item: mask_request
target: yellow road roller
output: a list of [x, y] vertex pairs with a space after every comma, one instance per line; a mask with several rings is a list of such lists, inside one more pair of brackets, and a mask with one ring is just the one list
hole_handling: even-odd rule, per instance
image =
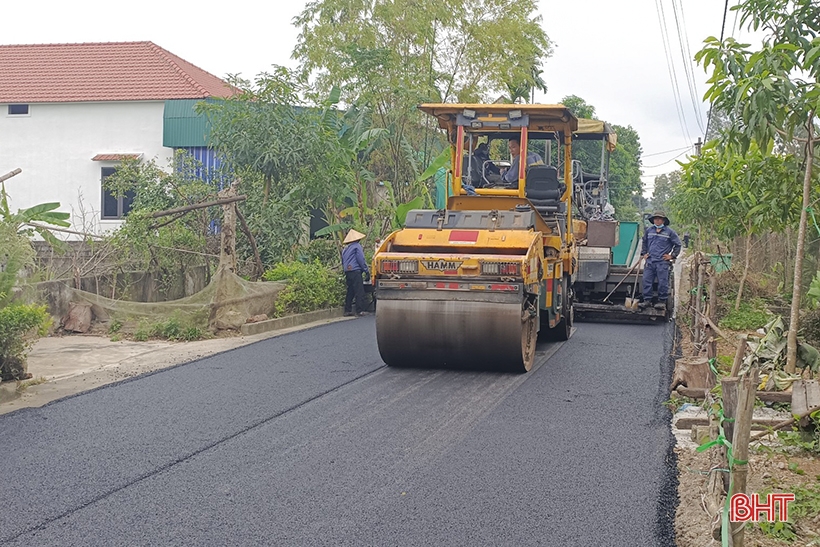
[[451, 168], [448, 172], [449, 195], [445, 210], [410, 210], [403, 228], [391, 234], [380, 245], [374, 257], [372, 273], [378, 301], [376, 316], [377, 343], [384, 362], [392, 366], [462, 367], [526, 372], [533, 366], [536, 341], [540, 330], [554, 339], [565, 340], [570, 336], [573, 319], [572, 282], [578, 262], [577, 242], [585, 238], [586, 222], [572, 218], [573, 171], [572, 148], [573, 133], [578, 129], [578, 119], [564, 105], [470, 104], [424, 104], [418, 108], [436, 119], [451, 143]]

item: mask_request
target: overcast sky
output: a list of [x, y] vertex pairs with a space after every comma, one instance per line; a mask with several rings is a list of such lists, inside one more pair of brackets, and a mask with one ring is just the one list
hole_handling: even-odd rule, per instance
[[[717, 0], [582, 0], [568, 1], [542, 0], [538, 3], [545, 31], [557, 47], [544, 68], [549, 93], [536, 95], [536, 102], [556, 103], [569, 94], [577, 95], [594, 106], [598, 117], [612, 123], [632, 126], [640, 136], [643, 152], [645, 194], [650, 194], [654, 176], [674, 170], [678, 166], [673, 160], [692, 152], [693, 143], [704, 135], [708, 106], [700, 100], [706, 89], [707, 74], [691, 60], [708, 35], [720, 36], [724, 2]], [[195, 3], [152, 0], [129, 3], [94, 0], [7, 2], [3, 9], [5, 25], [0, 33], [0, 43], [6, 44], [120, 41], [151, 41], [217, 76], [239, 73], [248, 79], [275, 64], [296, 66], [290, 58], [298, 33], [291, 20], [305, 7], [306, 0], [272, 0], [268, 2], [236, 4], [206, 0]], [[728, 12], [725, 35], [744, 36], [736, 27], [735, 14]], [[665, 48], [659, 13], [662, 8], [668, 42]], [[676, 77], [676, 88], [672, 86], [671, 69]], [[739, 0], [729, 0], [730, 7]], [[690, 84], [686, 72], [693, 76]]]

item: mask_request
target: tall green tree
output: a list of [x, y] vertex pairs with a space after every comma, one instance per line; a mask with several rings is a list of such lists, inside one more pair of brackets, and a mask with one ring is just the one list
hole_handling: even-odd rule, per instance
[[[641, 158], [642, 150], [638, 133], [630, 126], [611, 125], [617, 136], [617, 148], [611, 153], [609, 172], [610, 202], [615, 208], [615, 215], [619, 220], [632, 221], [637, 220], [641, 204], [643, 188], [641, 180]], [[584, 141], [573, 144], [573, 157], [580, 161], [585, 171], [596, 172], [600, 169], [601, 151], [601, 143], [597, 142]], [[564, 96], [561, 103], [568, 108], [579, 118], [596, 119], [596, 109], [582, 98], [575, 95]]]
[[802, 141], [805, 156], [802, 195], [802, 209], [798, 228], [788, 342], [787, 372], [794, 372], [797, 358], [797, 338], [808, 211], [811, 201], [811, 184], [816, 142], [815, 133], [815, 120], [820, 101], [820, 7], [815, 0], [743, 0], [733, 8], [739, 12], [741, 25], [754, 30], [765, 30], [766, 36], [760, 48], [755, 51], [730, 37], [722, 42], [712, 36], [706, 40], [706, 46], [696, 54], [696, 60], [712, 73], [709, 81], [711, 85], [705, 96], [719, 109], [729, 113], [733, 125], [724, 134], [724, 145], [745, 152], [754, 140], [766, 151], [771, 141], [789, 142], [794, 140], [797, 132], [805, 132]]
[[[231, 82], [242, 91], [227, 99], [199, 103], [196, 110], [207, 114], [211, 123], [209, 143], [222, 154], [230, 167], [237, 171], [250, 170], [259, 173], [264, 179], [264, 203], [268, 202], [272, 189], [280, 199], [289, 192], [294, 181], [315, 171], [316, 167], [326, 163], [325, 156], [334, 152], [325, 146], [325, 134], [317, 130], [319, 111], [308, 108], [300, 97], [307, 89], [297, 75], [283, 67], [275, 67], [271, 73], [262, 73], [252, 82], [237, 80]], [[314, 176], [308, 179], [322, 183]]]
[[643, 188], [641, 178], [641, 161], [642, 149], [638, 132], [630, 125], [626, 126], [614, 125], [612, 126], [618, 137], [617, 146], [610, 159], [610, 200], [616, 210], [616, 217], [620, 220], [633, 221], [639, 219]]
[[712, 144], [707, 144], [702, 154], [684, 164], [681, 179], [669, 201], [676, 216], [686, 222], [699, 225], [701, 231], [728, 242], [740, 236], [745, 240], [745, 260], [739, 288], [735, 303], [735, 309], [739, 309], [750, 263], [752, 236], [769, 231], [780, 231], [799, 217], [799, 197], [792, 189], [799, 185], [796, 174], [798, 170], [794, 156], [764, 153], [753, 142], [745, 154], [719, 154]]
[[679, 185], [681, 180], [681, 174], [679, 169], [668, 174], [657, 175], [654, 180], [654, 187], [651, 200], [652, 208], [663, 210], [666, 208], [666, 203], [674, 192], [675, 187]]
[[595, 107], [589, 104], [583, 99], [575, 95], [568, 95], [561, 100], [561, 104], [570, 109], [578, 118], [595, 119], [596, 115], [595, 111]]
[[427, 167], [437, 148], [430, 140], [436, 137], [434, 122], [418, 112], [415, 106], [424, 102], [474, 102], [491, 99], [507, 89], [506, 84], [538, 86], [537, 69], [551, 53], [552, 46], [541, 26], [535, 0], [452, 0], [445, 2], [430, 0], [316, 0], [309, 3], [294, 22], [301, 32], [293, 55], [301, 64], [304, 75], [315, 79], [317, 96], [324, 96], [336, 85], [345, 90], [342, 99], [348, 103], [357, 102], [372, 108], [374, 125], [389, 131], [382, 148], [374, 153], [372, 166], [377, 179], [391, 181], [398, 200], [405, 201], [414, 197], [408, 183]]

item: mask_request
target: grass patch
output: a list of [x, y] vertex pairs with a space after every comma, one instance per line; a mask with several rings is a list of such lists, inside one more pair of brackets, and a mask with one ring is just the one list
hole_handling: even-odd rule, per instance
[[19, 382], [16, 388], [17, 393], [21, 393], [30, 387], [41, 384], [46, 383], [47, 379], [43, 376], [39, 376], [31, 379]]
[[750, 302], [741, 302], [738, 311], [733, 308], [718, 322], [720, 327], [736, 331], [755, 330], [765, 326], [771, 320], [771, 315], [765, 307], [765, 302], [760, 299], [755, 299]]
[[144, 320], [140, 322], [137, 329], [133, 335], [133, 339], [137, 341], [146, 341], [150, 339], [162, 339], [172, 341], [194, 341], [202, 339], [206, 337], [205, 331], [199, 327], [186, 324], [177, 317], [172, 317], [167, 320], [153, 323]]
[[789, 504], [789, 522], [763, 522], [757, 523], [761, 530], [766, 536], [791, 542], [798, 538], [793, 523], [802, 519], [811, 519], [820, 513], [820, 486], [810, 486], [795, 486], [792, 491], [795, 495], [795, 500]]

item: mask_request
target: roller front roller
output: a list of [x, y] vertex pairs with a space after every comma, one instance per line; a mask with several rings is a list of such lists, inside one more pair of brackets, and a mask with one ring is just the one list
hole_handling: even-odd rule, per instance
[[437, 300], [408, 298], [380, 300], [376, 315], [377, 342], [382, 359], [390, 366], [410, 367], [476, 368], [520, 372], [529, 371], [533, 366], [537, 333], [537, 313], [534, 308], [519, 301], [507, 302], [487, 302], [442, 298]]

